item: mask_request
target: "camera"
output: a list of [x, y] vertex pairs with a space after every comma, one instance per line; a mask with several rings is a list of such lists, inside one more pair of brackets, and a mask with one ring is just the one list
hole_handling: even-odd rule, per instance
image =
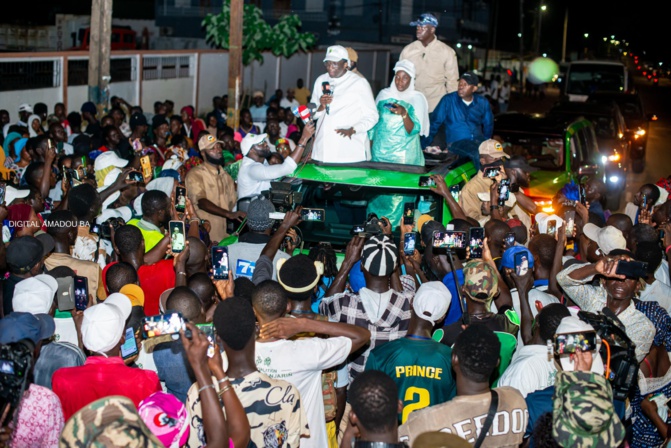
[[291, 184], [286, 182], [271, 182], [271, 188], [261, 193], [272, 202], [278, 212], [286, 212], [295, 208], [295, 206], [300, 205], [303, 199], [303, 193], [291, 190]]
[[112, 217], [105, 221], [99, 225], [94, 225], [92, 228], [92, 232], [98, 234], [102, 239], [111, 240], [111, 233], [110, 224], [114, 231], [125, 225], [125, 221], [121, 218], [117, 217]]
[[0, 345], [0, 405], [2, 410], [9, 406], [10, 410], [7, 414], [6, 421], [0, 422], [0, 426], [6, 426], [13, 417], [13, 415], [19, 405], [26, 387], [28, 375], [32, 367], [35, 344], [27, 338], [17, 342]]
[[378, 235], [382, 233], [382, 228], [380, 227], [380, 223], [385, 227], [388, 225], [386, 221], [379, 219], [375, 213], [370, 213], [367, 217], [366, 221], [362, 225], [358, 225], [354, 226], [350, 233], [353, 235], [362, 235], [367, 237], [369, 236]]

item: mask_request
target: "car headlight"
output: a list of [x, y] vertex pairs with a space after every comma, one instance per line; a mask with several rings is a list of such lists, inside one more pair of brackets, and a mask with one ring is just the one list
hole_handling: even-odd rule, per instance
[[638, 128], [634, 135], [636, 139], [645, 135], [646, 135], [646, 131], [644, 129]]
[[612, 162], [616, 162], [620, 160], [621, 158], [620, 154], [613, 154], [608, 157], [608, 160]]
[[609, 181], [612, 183], [617, 183], [619, 180], [619, 176], [614, 176], [616, 175], [609, 177]]

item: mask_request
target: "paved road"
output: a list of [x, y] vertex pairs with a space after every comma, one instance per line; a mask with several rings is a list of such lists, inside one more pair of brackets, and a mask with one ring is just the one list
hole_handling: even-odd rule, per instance
[[[662, 79], [659, 86], [654, 87], [641, 76], [634, 80], [640, 93], [645, 108], [647, 113], [653, 113], [658, 116], [658, 120], [650, 123], [646, 156], [646, 167], [643, 172], [637, 174], [629, 170], [627, 176], [627, 186], [624, 199], [621, 204], [623, 209], [626, 202], [631, 201], [633, 196], [640, 186], [646, 183], [654, 183], [663, 177], [671, 175], [671, 105], [671, 79]], [[545, 99], [537, 99], [525, 97], [513, 97], [508, 110], [531, 113], [542, 113], [548, 110], [559, 97], [559, 91], [555, 88], [547, 88]]]

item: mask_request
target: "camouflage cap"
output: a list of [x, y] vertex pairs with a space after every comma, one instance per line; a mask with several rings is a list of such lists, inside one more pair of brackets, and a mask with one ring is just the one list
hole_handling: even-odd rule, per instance
[[498, 278], [495, 270], [488, 264], [480, 260], [472, 260], [463, 265], [464, 284], [462, 290], [472, 299], [483, 303], [491, 300], [498, 293]]
[[149, 429], [141, 419], [133, 403], [129, 398], [121, 396], [110, 396], [94, 401], [77, 412], [66, 422], [60, 437], [59, 448], [72, 448], [84, 446], [93, 447], [103, 447], [120, 446], [134, 448], [160, 448], [164, 446]]
[[614, 411], [613, 398], [611, 387], [604, 376], [589, 372], [575, 371], [573, 372], [559, 372], [556, 377], [555, 391], [553, 401], [553, 438], [562, 446], [569, 446], [579, 448], [603, 448], [619, 446], [625, 438], [625, 430], [624, 426]]

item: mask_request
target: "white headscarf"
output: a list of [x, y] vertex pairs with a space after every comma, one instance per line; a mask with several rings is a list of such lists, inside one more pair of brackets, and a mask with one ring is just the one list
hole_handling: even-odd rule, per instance
[[38, 120], [40, 124], [40, 128], [42, 125], [42, 120], [40, 116], [36, 114], [31, 114], [33, 115], [30, 115], [27, 121], [28, 129], [30, 137], [35, 137], [38, 135], [32, 127], [32, 123], [34, 120]]
[[416, 73], [414, 64], [408, 60], [402, 60], [395, 63], [394, 70], [395, 73], [400, 70], [406, 72], [411, 78], [410, 84], [406, 90], [402, 92], [398, 90], [393, 79], [390, 86], [380, 91], [376, 99], [376, 103], [389, 99], [402, 100], [412, 105], [421, 125], [420, 132], [420, 136], [428, 136], [430, 129], [430, 125], [428, 111], [428, 103], [424, 95], [420, 92], [415, 90], [415, 77]]

